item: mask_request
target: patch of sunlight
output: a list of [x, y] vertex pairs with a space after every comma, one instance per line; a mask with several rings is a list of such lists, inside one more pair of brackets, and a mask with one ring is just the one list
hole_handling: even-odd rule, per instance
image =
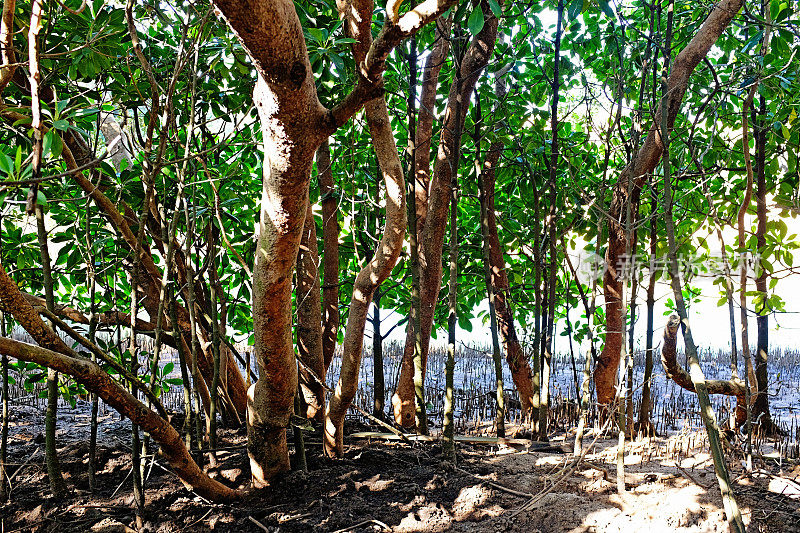
[[770, 480], [768, 486], [768, 491], [788, 497], [795, 500], [800, 499], [800, 484], [787, 479], [775, 477]]
[[556, 455], [547, 456], [538, 458], [535, 463], [535, 466], [551, 466], [560, 465], [564, 463], [564, 458]]
[[492, 493], [487, 487], [482, 484], [477, 485], [469, 486], [462, 489], [453, 503], [452, 508], [453, 516], [456, 521], [462, 521], [467, 519], [471, 516], [486, 503]]

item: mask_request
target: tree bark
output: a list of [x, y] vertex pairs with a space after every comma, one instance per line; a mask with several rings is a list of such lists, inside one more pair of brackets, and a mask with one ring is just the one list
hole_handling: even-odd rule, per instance
[[[296, 294], [297, 310], [297, 335], [299, 358], [323, 380], [325, 375], [323, 352], [322, 313], [320, 299], [319, 261], [316, 226], [310, 201], [307, 209], [297, 266], [297, 290]], [[304, 411], [303, 416], [322, 422], [324, 418], [325, 391], [322, 384], [307, 373], [306, 369], [300, 368], [300, 382]]]
[[343, 347], [341, 372], [334, 394], [328, 404], [325, 427], [325, 450], [327, 454], [340, 456], [343, 451], [343, 426], [344, 416], [356, 393], [362, 352], [363, 338], [367, 313], [374, 291], [388, 277], [395, 265], [402, 249], [406, 226], [405, 181], [392, 130], [385, 99], [379, 97], [366, 105], [367, 122], [372, 136], [372, 141], [386, 185], [386, 221], [381, 239], [370, 262], [361, 270], [355, 280]]
[[16, 57], [13, 46], [13, 36], [14, 32], [13, 27], [16, 0], [3, 0], [2, 15], [0, 15], [0, 94], [12, 79], [16, 69]]
[[452, 20], [450, 16], [446, 19], [439, 18], [436, 22], [435, 38], [432, 49], [427, 58], [423, 71], [421, 87], [418, 119], [416, 127], [414, 147], [415, 200], [416, 204], [418, 241], [421, 239], [428, 208], [428, 190], [430, 182], [430, 159], [436, 96], [438, 91], [440, 71], [445, 62], [450, 49], [450, 35]]
[[[485, 21], [484, 27], [473, 39], [460, 65], [460, 83], [453, 82], [450, 88], [430, 191], [427, 212], [419, 244], [421, 308], [420, 319], [423, 377], [426, 366], [429, 343], [433, 325], [433, 317], [442, 281], [442, 262], [444, 235], [447, 225], [447, 209], [450, 199], [454, 157], [461, 144], [460, 127], [463, 123], [474, 88], [481, 73], [492, 56], [497, 36], [498, 20], [492, 13], [486, 2], [481, 2]], [[395, 419], [397, 423], [405, 427], [413, 426], [415, 418], [414, 383], [414, 367], [413, 363], [414, 343], [413, 335], [407, 335], [398, 383], [392, 401]]]
[[384, 369], [383, 346], [383, 336], [381, 330], [381, 318], [380, 307], [381, 291], [379, 286], [375, 292], [373, 300], [373, 316], [372, 318], [373, 336], [372, 340], [373, 348], [373, 416], [382, 420], [385, 418], [385, 382]]
[[645, 358], [645, 367], [643, 379], [641, 403], [639, 412], [638, 431], [642, 434], [650, 436], [654, 430], [651, 420], [651, 386], [653, 366], [653, 351], [655, 290], [656, 279], [654, 266], [656, 258], [658, 237], [657, 226], [657, 211], [658, 207], [655, 190], [653, 192], [650, 215], [650, 255], [651, 267], [649, 271], [649, 276], [646, 299], [646, 335]]
[[[668, 129], [673, 127], [692, 72], [724, 31], [741, 8], [744, 0], [723, 0], [716, 5], [696, 34], [674, 60], [672, 71], [667, 81], [667, 98], [659, 107], [645, 141], [630, 164], [621, 172], [613, 191], [612, 202], [609, 212], [609, 243], [606, 255], [606, 270], [603, 281], [606, 306], [606, 341], [596, 367], [594, 376], [598, 403], [608, 405], [614, 399], [616, 378], [622, 346], [621, 297], [622, 282], [616, 278], [620, 262], [627, 245], [623, 219], [628, 202], [637, 203], [643, 186], [650, 174], [658, 163], [664, 146], [659, 131], [662, 114], [666, 113]], [[628, 197], [627, 185], [631, 175], [633, 184], [630, 197]]]
[[[389, 53], [403, 40], [448, 9], [456, 0], [428, 1], [401, 15], [399, 2], [391, 5], [378, 37], [373, 43], [370, 28], [374, 7], [371, 0], [339, 1], [340, 13], [349, 18], [348, 31], [354, 31], [352, 21], [357, 20], [361, 30], [355, 47], [358, 76], [356, 87], [329, 111], [319, 103], [302, 29], [293, 2], [285, 0], [271, 2], [220, 0], [214, 1], [252, 59], [259, 76], [254, 96], [261, 122], [265, 158], [261, 213], [253, 285], [255, 355], [261, 378], [248, 392], [248, 449], [255, 486], [262, 486], [289, 466], [285, 430], [292, 412], [297, 373], [291, 335], [291, 273], [294, 267], [307, 208], [308, 190], [313, 156], [320, 144], [366, 103], [370, 128], [383, 146], [375, 146], [387, 183], [387, 227], [377, 254], [356, 280], [349, 321], [354, 321], [345, 338], [345, 352], [350, 351], [343, 363], [339, 384], [326, 412], [326, 451], [341, 453], [343, 417], [356, 388], [366, 310], [375, 287], [389, 274], [399, 254], [404, 232], [404, 190], [395, 188], [403, 179], [384, 99], [372, 101], [382, 93], [382, 76]], [[381, 139], [379, 129], [389, 132]]]
[[[322, 295], [323, 299], [322, 308], [322, 348], [324, 367], [326, 372], [333, 358], [337, 343], [340, 318], [339, 313], [339, 238], [338, 203], [334, 185], [329, 142], [326, 138], [317, 150], [317, 169], [322, 207], [323, 231], [323, 278]], [[319, 377], [325, 379], [324, 372]]]
[[[488, 243], [489, 263], [491, 270], [491, 281], [494, 297], [494, 304], [497, 320], [497, 326], [505, 349], [507, 363], [511, 372], [513, 381], [519, 395], [523, 419], [530, 418], [533, 402], [533, 388], [531, 366], [519, 342], [509, 301], [510, 289], [507, 271], [497, 225], [495, 204], [496, 182], [496, 170], [502, 151], [502, 143], [496, 142], [490, 146], [479, 180], [482, 189], [481, 202], [485, 215], [487, 234], [485, 238]], [[498, 100], [502, 100], [506, 93], [505, 83], [502, 78], [504, 73], [497, 73], [495, 90]]]
[[[356, 394], [363, 344], [363, 338], [367, 313], [374, 292], [384, 280], [388, 278], [398, 259], [403, 245], [407, 220], [406, 209], [405, 180], [394, 137], [385, 98], [381, 97], [373, 100], [365, 106], [366, 119], [372, 138], [372, 142], [384, 180], [386, 191], [386, 220], [382, 236], [369, 263], [360, 271], [355, 280], [344, 340], [340, 376], [335, 391], [328, 404], [326, 412], [324, 446], [326, 454], [340, 456], [343, 452], [343, 428], [344, 416]], [[340, 14], [344, 19], [348, 35], [356, 40], [353, 46], [353, 55], [358, 65], [365, 61], [373, 44], [370, 27], [371, 21], [370, 17], [357, 17], [348, 2], [341, 0], [338, 5]], [[362, 7], [360, 13], [371, 13]]]
[[[484, 278], [489, 306], [490, 326], [490, 331], [492, 343], [492, 353], [495, 369], [495, 404], [496, 410], [495, 423], [497, 438], [505, 438], [505, 415], [506, 411], [502, 367], [502, 355], [498, 335], [498, 323], [496, 307], [496, 295], [493, 280], [493, 269], [490, 256], [489, 232], [487, 191], [484, 187], [481, 176], [480, 159], [481, 155], [480, 146], [481, 141], [480, 124], [482, 120], [480, 101], [478, 98], [475, 108], [475, 132], [473, 138], [475, 146], [475, 160], [476, 173], [479, 177], [480, 225], [482, 237], [482, 247], [484, 267]], [[458, 173], [454, 173], [453, 196], [451, 203], [451, 226], [455, 226], [456, 220], [458, 194], [456, 177]], [[456, 240], [455, 230], [451, 230], [451, 241]], [[496, 146], [497, 151], [501, 150], [500, 146]]]

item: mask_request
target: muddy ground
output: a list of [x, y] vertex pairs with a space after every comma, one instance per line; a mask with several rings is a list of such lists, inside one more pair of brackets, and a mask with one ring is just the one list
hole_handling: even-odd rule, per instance
[[[616, 440], [598, 440], [575, 471], [563, 477], [564, 466], [570, 462], [568, 435], [554, 435], [550, 450], [460, 445], [457, 467], [443, 462], [438, 444], [409, 446], [379, 441], [349, 440], [344, 459], [332, 461], [321, 456], [321, 440], [318, 433], [307, 434], [309, 472], [291, 472], [267, 489], [236, 505], [213, 505], [185, 489], [173, 474], [161, 467], [164, 461], [148, 459], [147, 501], [144, 527], [150, 532], [209, 531], [237, 532], [374, 531], [537, 532], [698, 531], [727, 532], [719, 493], [709, 458], [703, 451], [702, 435], [689, 435], [641, 440], [626, 447], [626, 495], [618, 495], [615, 476]], [[98, 451], [98, 489], [94, 495], [87, 490], [88, 417], [86, 408], [62, 409], [59, 422], [60, 460], [72, 492], [66, 499], [55, 500], [49, 496], [43, 458], [42, 415], [37, 410], [15, 405], [9, 442], [9, 471], [13, 475], [11, 501], [0, 506], [1, 532], [102, 532], [129, 531], [134, 524], [129, 448], [130, 426], [115, 414], [103, 416]], [[762, 470], [757, 476], [744, 476], [738, 461], [732, 465], [739, 502], [749, 531], [800, 533], [800, 467], [789, 462], [767, 459], [758, 465]], [[245, 487], [249, 480], [244, 431], [221, 430], [219, 466], [209, 471], [234, 486]], [[530, 498], [545, 490], [544, 497]]]

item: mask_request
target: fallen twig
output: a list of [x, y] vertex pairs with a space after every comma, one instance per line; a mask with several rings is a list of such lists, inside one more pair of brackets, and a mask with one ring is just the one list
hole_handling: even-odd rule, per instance
[[710, 489], [713, 485], [707, 485], [700, 482], [696, 478], [683, 468], [676, 464], [676, 468], [689, 480], [706, 490]]
[[251, 516], [248, 516], [248, 519], [254, 524], [265, 532], [270, 533], [270, 530], [263, 524], [262, 523]]
[[483, 482], [497, 489], [508, 493], [514, 495], [522, 497], [532, 498], [535, 496], [530, 493], [518, 491], [504, 486], [496, 482], [484, 479], [475, 474], [469, 472], [459, 467], [455, 467], [455, 469], [470, 476]]
[[391, 531], [391, 528], [386, 524], [378, 520], [372, 519], [368, 519], [363, 521], [345, 528], [334, 531], [333, 533], [344, 533], [369, 524], [375, 524], [381, 527], [387, 531]]
[[9, 493], [13, 490], [12, 481], [20, 471], [28, 465], [39, 452], [39, 448], [36, 448], [33, 453], [29, 456], [27, 460], [8, 477]]

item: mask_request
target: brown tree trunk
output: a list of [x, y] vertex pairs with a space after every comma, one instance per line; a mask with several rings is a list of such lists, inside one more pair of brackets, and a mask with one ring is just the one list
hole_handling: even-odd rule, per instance
[[[324, 380], [325, 372], [322, 345], [322, 313], [320, 301], [319, 260], [317, 245], [316, 223], [313, 215], [312, 206], [309, 202], [301, 241], [297, 267], [297, 289], [296, 293], [297, 319], [297, 340], [299, 356], [306, 366], [314, 371], [318, 377]], [[325, 392], [322, 383], [310, 375], [305, 368], [300, 368], [300, 387], [305, 410], [303, 416], [322, 422], [324, 417]]]
[[[402, 249], [407, 221], [406, 208], [405, 181], [388, 113], [385, 97], [379, 97], [365, 105], [365, 113], [374, 148], [386, 187], [386, 220], [382, 236], [369, 263], [361, 270], [355, 280], [344, 340], [340, 376], [335, 391], [328, 404], [326, 412], [324, 443], [325, 453], [330, 456], [343, 454], [343, 428], [344, 416], [356, 394], [367, 312], [374, 292], [389, 275], [394, 267]], [[349, 36], [357, 41], [353, 46], [353, 54], [357, 64], [364, 62], [373, 44], [369, 18], [358, 17], [348, 2], [341, 0], [338, 6]]]
[[88, 390], [96, 394], [108, 404], [130, 418], [133, 423], [137, 424], [162, 446], [162, 451], [185, 485], [202, 496], [215, 501], [228, 501], [238, 499], [242, 494], [209, 478], [195, 463], [182, 441], [180, 436], [165, 419], [159, 416], [114, 381], [109, 376], [99, 365], [79, 356], [43, 322], [39, 315], [25, 298], [0, 263], [0, 299], [5, 307], [42, 348], [0, 337], [0, 353], [26, 361], [34, 362], [71, 376], [86, 386]]
[[[362, 29], [355, 47], [359, 78], [356, 87], [329, 111], [319, 103], [303, 32], [293, 2], [285, 0], [271, 2], [216, 0], [216, 4], [249, 54], [259, 75], [254, 97], [260, 116], [264, 147], [264, 176], [259, 233], [253, 279], [255, 357], [260, 369], [260, 380], [248, 390], [248, 447], [254, 484], [259, 487], [289, 467], [286, 433], [297, 385], [297, 370], [291, 336], [291, 275], [296, 259], [307, 208], [308, 190], [313, 156], [320, 144], [367, 102], [382, 94], [382, 74], [388, 54], [402, 41], [448, 9], [455, 0], [423, 4], [401, 16], [399, 3], [391, 5], [379, 36], [373, 43], [370, 30], [374, 6], [370, 0], [340, 1], [338, 7], [345, 17], [357, 20]], [[379, 160], [387, 181], [387, 228], [377, 254], [357, 278], [350, 312], [353, 328], [348, 327], [345, 343], [346, 354], [337, 391], [326, 411], [326, 452], [341, 452], [343, 417], [355, 391], [366, 310], [379, 278], [388, 276], [400, 251], [405, 225], [403, 180], [383, 98], [369, 103], [366, 115], [386, 121], [370, 120]], [[388, 139], [375, 132], [380, 128], [388, 131]]]
[[658, 217], [656, 215], [658, 207], [655, 190], [653, 192], [650, 215], [650, 256], [651, 266], [649, 273], [646, 301], [647, 312], [646, 317], [646, 331], [645, 364], [638, 424], [640, 433], [649, 436], [653, 434], [654, 430], [651, 420], [651, 386], [653, 366], [653, 351], [655, 290], [656, 279], [654, 266], [656, 258], [658, 237], [657, 226]]
[[[484, 27], [473, 39], [460, 65], [460, 82], [451, 84], [431, 186], [427, 212], [419, 243], [421, 313], [420, 325], [423, 377], [426, 365], [429, 343], [433, 325], [433, 317], [442, 281], [442, 258], [445, 232], [447, 225], [447, 209], [451, 193], [452, 164], [456, 153], [460, 146], [460, 126], [463, 122], [473, 90], [482, 71], [486, 66], [493, 53], [497, 35], [498, 20], [492, 13], [486, 2], [481, 2], [485, 20]], [[392, 399], [395, 421], [405, 427], [413, 426], [415, 418], [414, 383], [414, 334], [407, 336], [398, 384]]]
[[326, 413], [324, 448], [327, 454], [340, 456], [343, 451], [343, 428], [344, 416], [356, 394], [362, 352], [364, 332], [368, 309], [374, 292], [389, 275], [397, 262], [405, 236], [406, 214], [405, 181], [392, 130], [385, 99], [381, 96], [366, 105], [366, 116], [376, 154], [383, 174], [386, 188], [386, 220], [383, 234], [372, 259], [359, 273], [355, 280], [343, 345], [341, 373], [333, 396], [329, 401]]
[[[617, 279], [618, 268], [623, 266], [620, 262], [627, 247], [624, 225], [624, 216], [628, 202], [637, 203], [643, 186], [650, 174], [658, 163], [662, 153], [663, 145], [659, 131], [662, 113], [666, 113], [668, 129], [672, 129], [692, 72], [724, 31], [742, 6], [744, 0], [723, 0], [716, 5], [696, 34], [674, 60], [672, 71], [667, 81], [667, 100], [660, 105], [644, 143], [632, 161], [621, 173], [614, 188], [609, 215], [609, 243], [606, 255], [606, 270], [603, 281], [606, 306], [606, 341], [594, 373], [598, 404], [609, 405], [615, 394], [616, 377], [622, 347], [623, 327], [621, 309], [621, 296], [622, 282]], [[633, 185], [629, 199], [627, 186], [631, 175]]]
[[[502, 247], [500, 243], [495, 210], [496, 170], [502, 151], [502, 143], [494, 142], [490, 148], [480, 176], [482, 192], [481, 201], [486, 220], [488, 249], [497, 326], [505, 349], [507, 362], [520, 399], [523, 419], [530, 418], [533, 405], [533, 388], [531, 366], [518, 340], [512, 312], [509, 303], [509, 282]], [[496, 83], [496, 94], [499, 100], [505, 96], [505, 85], [499, 73]]]
[[428, 207], [428, 190], [430, 182], [430, 158], [436, 95], [439, 87], [439, 76], [441, 69], [445, 62], [450, 49], [450, 33], [452, 20], [449, 16], [447, 19], [437, 19], [436, 24], [435, 40], [431, 51], [426, 60], [423, 72], [420, 95], [418, 121], [416, 127], [414, 147], [415, 195], [417, 216], [418, 240], [421, 240]]
[[[260, 378], [248, 391], [248, 447], [254, 484], [261, 487], [278, 473], [290, 469], [285, 431], [294, 407], [294, 396], [297, 385], [297, 366], [291, 332], [292, 320], [291, 305], [292, 275], [306, 215], [308, 199], [308, 182], [316, 143], [308, 137], [311, 125], [307, 122], [319, 104], [313, 89], [292, 90], [291, 84], [268, 83], [260, 74], [254, 96], [261, 120], [265, 159], [260, 222], [253, 277], [254, 352]], [[295, 64], [303, 75], [296, 88], [313, 83], [306, 54], [302, 53]], [[296, 30], [301, 31], [295, 17]]]
[[[327, 370], [333, 358], [336, 349], [340, 318], [339, 313], [339, 240], [338, 203], [335, 193], [329, 142], [326, 138], [317, 150], [317, 168], [322, 208], [323, 230], [323, 278], [322, 295], [323, 299], [322, 310], [322, 350], [325, 372]], [[319, 376], [324, 380], [324, 372]]]

